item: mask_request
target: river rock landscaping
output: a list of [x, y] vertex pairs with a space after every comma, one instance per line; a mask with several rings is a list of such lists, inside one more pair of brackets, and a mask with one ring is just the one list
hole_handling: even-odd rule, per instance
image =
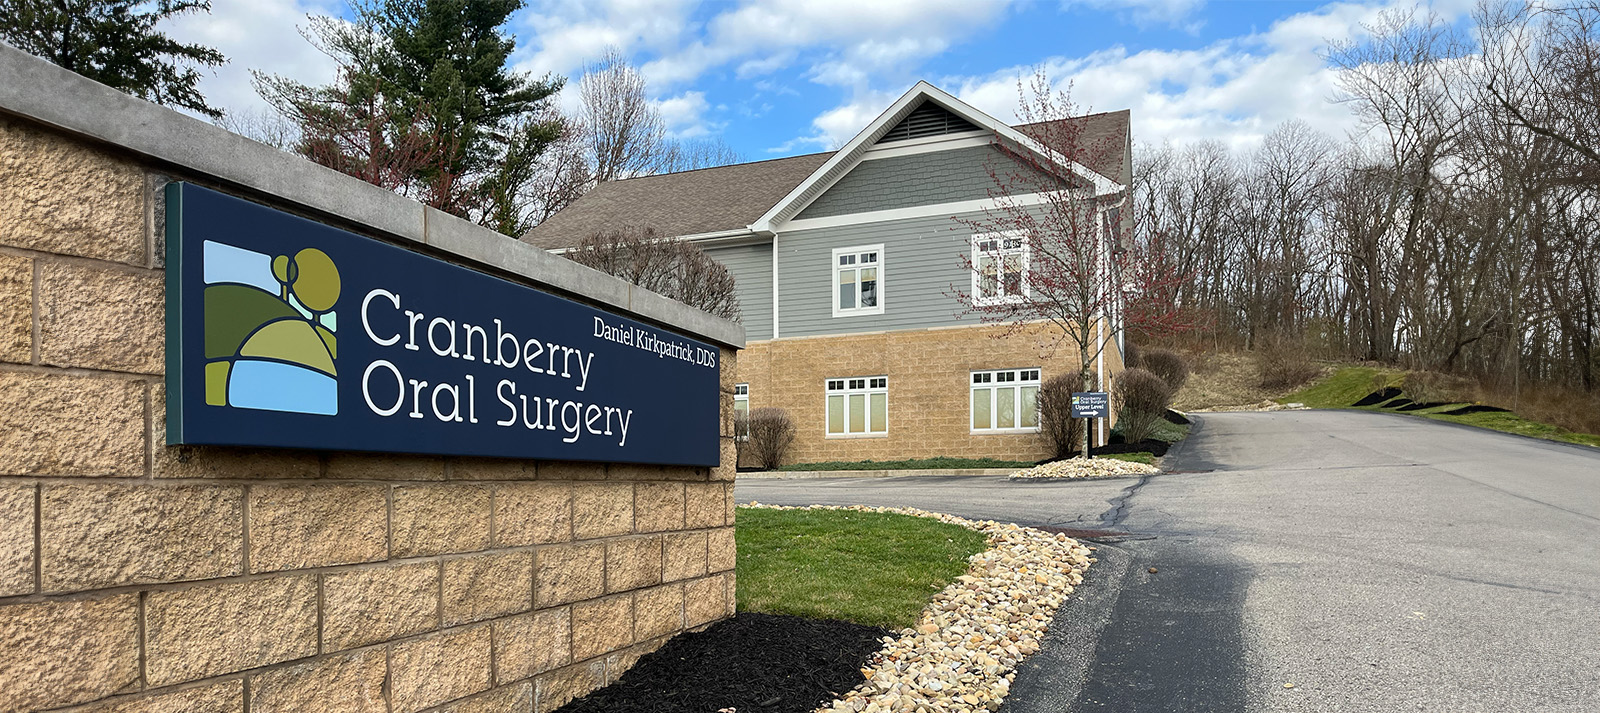
[[882, 638], [883, 646], [860, 671], [867, 680], [818, 711], [861, 713], [960, 712], [994, 711], [1008, 693], [1019, 661], [1037, 651], [1055, 611], [1083, 580], [1083, 573], [1094, 560], [1089, 549], [1067, 536], [995, 521], [977, 521], [914, 509], [858, 506], [817, 506], [790, 508], [754, 504], [750, 506], [783, 509], [825, 509], [913, 515], [965, 527], [986, 535], [990, 548], [971, 557], [968, 571], [931, 598], [916, 626]]
[[1152, 474], [1160, 471], [1152, 465], [1107, 458], [1079, 459], [1075, 458], [1046, 463], [1010, 474], [1009, 480], [1078, 479], [1117, 477]]

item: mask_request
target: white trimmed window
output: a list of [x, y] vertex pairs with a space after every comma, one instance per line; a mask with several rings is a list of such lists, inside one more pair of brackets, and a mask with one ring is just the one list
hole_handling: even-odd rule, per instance
[[828, 437], [880, 436], [887, 434], [887, 376], [830, 379], [826, 380], [826, 433]]
[[971, 430], [975, 433], [1031, 432], [1039, 430], [1037, 395], [1040, 385], [1040, 369], [1034, 368], [971, 372]]
[[734, 401], [733, 405], [735, 421], [735, 437], [739, 440], [749, 440], [749, 429], [748, 419], [750, 407], [749, 402], [749, 385], [745, 383], [735, 385]]
[[833, 313], [835, 317], [845, 316], [879, 314], [883, 313], [883, 245], [876, 245], [834, 249], [832, 253]]
[[972, 293], [974, 303], [980, 305], [1001, 304], [1025, 300], [1028, 294], [1027, 275], [1029, 268], [1029, 256], [1027, 242], [1023, 233], [995, 233], [974, 235], [972, 239]]

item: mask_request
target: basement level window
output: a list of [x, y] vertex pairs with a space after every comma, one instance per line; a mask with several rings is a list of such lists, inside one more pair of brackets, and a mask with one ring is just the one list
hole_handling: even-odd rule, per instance
[[887, 435], [887, 376], [872, 377], [853, 377], [826, 380], [826, 435], [831, 438], [846, 437], [879, 436]]
[[1037, 395], [1040, 384], [1040, 368], [983, 371], [971, 372], [971, 430], [975, 433], [1033, 432], [1038, 430], [1038, 416]]
[[749, 424], [748, 419], [750, 407], [749, 402], [749, 385], [745, 383], [735, 385], [734, 401], [733, 405], [734, 415], [735, 439], [740, 440], [749, 440]]

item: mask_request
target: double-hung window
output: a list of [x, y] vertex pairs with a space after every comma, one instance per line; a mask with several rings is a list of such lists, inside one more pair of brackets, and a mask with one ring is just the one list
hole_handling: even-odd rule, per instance
[[1008, 370], [976, 371], [971, 373], [971, 430], [976, 433], [1034, 431], [1038, 429], [1038, 416], [1037, 395], [1040, 384], [1040, 369], [1010, 369]]
[[830, 379], [826, 380], [826, 417], [828, 437], [879, 436], [887, 434], [887, 376]]
[[1028, 293], [1027, 278], [1029, 267], [1028, 247], [1024, 234], [1019, 232], [976, 234], [972, 239], [972, 293], [974, 303], [981, 305], [1001, 304], [1026, 300]]
[[733, 405], [734, 413], [735, 437], [739, 440], [749, 440], [749, 385], [745, 383], [735, 385], [734, 401]]
[[835, 317], [843, 316], [881, 314], [883, 310], [883, 282], [884, 252], [882, 244], [878, 245], [835, 249], [832, 252], [833, 313]]

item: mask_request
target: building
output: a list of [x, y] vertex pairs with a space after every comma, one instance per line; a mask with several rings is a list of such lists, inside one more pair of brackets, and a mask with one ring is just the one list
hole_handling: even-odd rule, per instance
[[[1026, 256], [1026, 240], [1012, 235], [974, 234], [960, 219], [980, 217], [995, 206], [995, 164], [1014, 160], [997, 142], [1046, 155], [1025, 126], [1010, 127], [923, 81], [903, 95], [838, 151], [604, 183], [523, 237], [553, 252], [568, 249], [593, 233], [630, 226], [697, 243], [736, 276], [749, 347], [741, 356], [737, 408], [781, 406], [794, 418], [799, 432], [788, 459], [792, 462], [879, 460], [942, 456], [1036, 459], [1050, 454], [1039, 435], [1033, 399], [1041, 380], [1079, 367], [1071, 348], [1045, 348], [1029, 333], [998, 338], [1002, 328], [966, 314], [952, 293], [959, 288], [1004, 293], [1019, 283], [1002, 278], [979, 285], [979, 250]], [[1092, 166], [1054, 164], [1064, 180], [1084, 192], [1096, 220], [1124, 229], [1103, 231], [1108, 241], [1126, 233], [1128, 211], [1120, 210], [1131, 181], [1129, 114], [1125, 111], [1074, 118], [1079, 141], [1112, 145]], [[1096, 365], [1103, 383], [1121, 368], [1121, 342], [1108, 327], [1101, 336], [1108, 343]], [[1102, 422], [1096, 440], [1107, 437]]]

